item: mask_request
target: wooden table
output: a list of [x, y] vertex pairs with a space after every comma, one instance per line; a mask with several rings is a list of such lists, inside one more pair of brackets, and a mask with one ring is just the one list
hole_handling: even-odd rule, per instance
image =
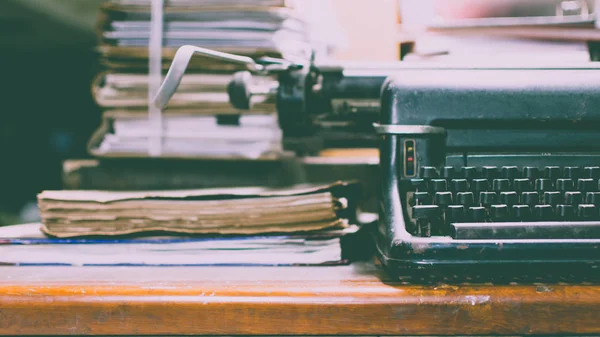
[[312, 268], [288, 267], [275, 268], [223, 267], [218, 268], [52, 267], [0, 267], [0, 334], [68, 335], [75, 334], [127, 335], [148, 334], [160, 335], [177, 334], [237, 335], [260, 334], [266, 335], [339, 334], [385, 335], [502, 334], [506, 335], [541, 334], [600, 334], [600, 286], [583, 285], [465, 286], [428, 286], [400, 285], [389, 283], [385, 276], [371, 264], [358, 264], [353, 266]]

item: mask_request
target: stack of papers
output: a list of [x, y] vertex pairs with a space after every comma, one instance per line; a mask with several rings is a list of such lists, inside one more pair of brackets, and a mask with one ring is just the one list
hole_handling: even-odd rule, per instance
[[[224, 1], [167, 1], [164, 16], [164, 35], [163, 44], [167, 57], [166, 61], [168, 67], [168, 54], [183, 45], [190, 44], [253, 57], [267, 56], [295, 60], [308, 60], [312, 53], [309, 30], [305, 22], [294, 9], [292, 2], [281, 0], [266, 1], [260, 0], [226, 0]], [[133, 67], [145, 69], [147, 65], [142, 61], [148, 57], [147, 49], [150, 31], [150, 0], [144, 1], [113, 0], [107, 3], [103, 9], [103, 15], [100, 22], [102, 43], [100, 48], [104, 61], [112, 66], [129, 68]], [[224, 65], [219, 62], [204, 60], [203, 65], [213, 69]], [[197, 63], [189, 65], [192, 70], [201, 64]]]
[[134, 238], [81, 238], [71, 239], [50, 238], [41, 234], [39, 223], [0, 228], [0, 265], [31, 266], [272, 266], [327, 265], [345, 264], [349, 262], [347, 250], [351, 249], [349, 242], [357, 233], [358, 227], [352, 226], [344, 229], [330, 230], [305, 234], [242, 236], [187, 237], [167, 236], [150, 236]]
[[[100, 58], [106, 68], [91, 85], [95, 100], [104, 111], [103, 124], [97, 129], [89, 143], [88, 151], [96, 157], [142, 157], [220, 159], [275, 159], [288, 156], [282, 149], [282, 135], [278, 124], [274, 99], [254, 97], [252, 111], [240, 111], [231, 106], [227, 92], [227, 87], [236, 71], [245, 70], [242, 66], [203, 57], [192, 57], [180, 86], [169, 105], [168, 111], [163, 111], [161, 120], [153, 119], [152, 128], [148, 127], [149, 111], [149, 45], [151, 26], [151, 0], [110, 0], [102, 7], [98, 25]], [[280, 58], [306, 63], [313, 57], [313, 31], [302, 17], [291, 0], [173, 0], [165, 2], [161, 56], [164, 76], [178, 48], [184, 45], [193, 45], [254, 58], [267, 57]], [[277, 85], [276, 78], [255, 76], [255, 84], [269, 92]], [[215, 116], [240, 115], [239, 122], [222, 126]], [[136, 124], [127, 130], [137, 130], [135, 135], [121, 133], [121, 124]], [[267, 116], [269, 123], [261, 123], [265, 119], [256, 115]], [[247, 126], [258, 122], [263, 124], [259, 127]]]
[[330, 185], [318, 186], [299, 186], [283, 189], [271, 189], [259, 187], [176, 191], [136, 192], [86, 191], [45, 191], [38, 195], [38, 204], [46, 233], [60, 238], [96, 235], [119, 235], [159, 231], [174, 233], [197, 234], [251, 234], [308, 232], [336, 228], [344, 228], [348, 226], [346, 219], [352, 218], [355, 201], [358, 196], [356, 184], [340, 183]]
[[[272, 114], [275, 108], [275, 100], [258, 96], [254, 96], [252, 101], [253, 109], [249, 111], [241, 111], [233, 109], [227, 93], [227, 87], [231, 79], [231, 74], [189, 74], [184, 76], [176, 92], [169, 102], [169, 111], [178, 111], [183, 109], [196, 114], [216, 115], [233, 114]], [[110, 72], [99, 75], [93, 84], [92, 89], [96, 103], [101, 107], [107, 109], [124, 109], [147, 113], [148, 101], [148, 76], [141, 74], [123, 74]], [[276, 81], [269, 77], [253, 76], [254, 86], [268, 89], [277, 85]]]
[[[162, 158], [222, 158], [257, 159], [278, 158], [282, 156], [282, 132], [274, 115], [244, 115], [239, 117], [233, 116], [233, 123], [223, 125], [217, 116], [203, 116], [189, 110], [174, 110], [166, 112], [163, 116], [162, 127]], [[90, 152], [96, 156], [107, 157], [142, 157], [147, 156], [147, 148], [150, 137], [156, 136], [145, 112], [132, 110], [112, 110], [105, 112], [103, 124], [93, 135], [88, 146]]]

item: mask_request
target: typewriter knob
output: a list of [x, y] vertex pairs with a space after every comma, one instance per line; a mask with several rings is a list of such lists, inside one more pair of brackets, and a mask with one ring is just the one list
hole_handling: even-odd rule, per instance
[[228, 85], [227, 90], [230, 102], [234, 108], [241, 110], [251, 110], [253, 102], [258, 101], [264, 102], [269, 101], [276, 97], [279, 86], [275, 81], [261, 81], [255, 82], [252, 74], [248, 71], [235, 72], [232, 79]]
[[235, 72], [232, 80], [228, 85], [227, 89], [230, 101], [230, 102], [236, 109], [245, 110], [249, 110], [251, 107], [251, 96], [252, 74], [248, 71]]

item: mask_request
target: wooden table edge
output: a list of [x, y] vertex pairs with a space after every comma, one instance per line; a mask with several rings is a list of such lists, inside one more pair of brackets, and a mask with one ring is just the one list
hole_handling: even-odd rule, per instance
[[354, 280], [317, 280], [257, 281], [247, 280], [225, 281], [220, 280], [146, 281], [137, 282], [109, 281], [11, 282], [5, 278], [0, 284], [0, 335], [64, 335], [68, 334], [123, 335], [306, 335], [424, 335], [467, 334], [484, 335], [494, 334], [511, 335], [538, 334], [589, 334], [600, 333], [600, 286], [537, 285], [519, 286], [407, 286], [388, 284], [370, 278]]

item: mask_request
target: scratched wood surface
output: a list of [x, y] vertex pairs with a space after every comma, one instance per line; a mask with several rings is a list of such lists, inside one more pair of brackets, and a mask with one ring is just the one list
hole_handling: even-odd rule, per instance
[[585, 285], [471, 286], [412, 286], [392, 284], [372, 265], [360, 264], [346, 267], [301, 268], [130, 268], [0, 267], [0, 335], [58, 335], [77, 334], [122, 335], [171, 335], [175, 334], [234, 335], [297, 335], [310, 334], [333, 335], [418, 335], [469, 334], [480, 335], [567, 334], [600, 334], [600, 286]]

